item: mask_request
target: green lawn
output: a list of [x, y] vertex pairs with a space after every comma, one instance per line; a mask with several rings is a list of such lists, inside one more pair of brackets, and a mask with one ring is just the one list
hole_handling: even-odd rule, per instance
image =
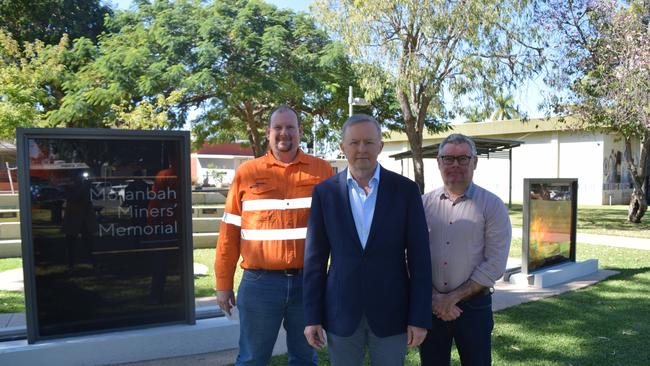
[[[195, 276], [195, 297], [200, 297], [215, 296], [215, 278], [214, 267], [215, 249], [194, 249], [194, 261], [208, 266], [209, 272], [207, 276]], [[243, 272], [241, 268], [237, 266], [234, 279], [235, 291], [237, 290]]]
[[22, 266], [22, 259], [20, 258], [7, 258], [5, 259], [1, 259], [0, 262], [0, 272], [13, 269], [18, 268]]
[[[641, 223], [635, 224], [627, 222], [627, 212], [628, 206], [624, 205], [619, 205], [615, 206], [578, 206], [578, 213], [577, 231], [584, 233], [622, 236], [646, 238], [650, 238], [650, 217], [644, 217]], [[521, 227], [523, 223], [522, 204], [513, 204], [510, 210], [509, 209], [511, 222], [514, 227]]]
[[[600, 268], [618, 270], [619, 274], [593, 286], [537, 301], [524, 304], [495, 313], [495, 327], [493, 335], [493, 365], [556, 365], [560, 366], [575, 365], [650, 365], [650, 272], [650, 251], [636, 250], [584, 244], [578, 244], [577, 259], [598, 258]], [[22, 292], [0, 292], [0, 312], [11, 312], [24, 311]], [[212, 296], [214, 289], [214, 274], [210, 269], [210, 275], [196, 279], [196, 296]], [[212, 249], [194, 250], [195, 261], [207, 265], [211, 270], [214, 253]], [[514, 240], [510, 255], [518, 258], [521, 254], [521, 240]], [[417, 351], [411, 350], [407, 358], [407, 365], [419, 365]], [[16, 267], [16, 260], [2, 259], [0, 263], [0, 268]], [[272, 365], [287, 365], [286, 355], [273, 358]], [[325, 352], [320, 352], [320, 365], [327, 365], [327, 356]], [[459, 365], [458, 356], [454, 354], [453, 365]]]
[[[493, 334], [493, 364], [506, 366], [517, 365], [599, 366], [603, 365], [650, 366], [650, 267], [650, 251], [644, 251], [583, 244], [578, 244], [577, 259], [599, 258], [599, 268], [618, 270], [619, 274], [595, 285], [561, 295], [523, 304], [495, 313], [495, 328]], [[419, 365], [418, 352], [412, 349], [407, 356], [406, 365]], [[515, 240], [512, 246], [511, 255], [518, 258], [521, 253], [521, 240]], [[287, 365], [286, 355], [273, 358], [272, 365]], [[319, 352], [319, 365], [327, 365], [327, 352]], [[452, 365], [460, 365], [458, 355], [454, 352]]]

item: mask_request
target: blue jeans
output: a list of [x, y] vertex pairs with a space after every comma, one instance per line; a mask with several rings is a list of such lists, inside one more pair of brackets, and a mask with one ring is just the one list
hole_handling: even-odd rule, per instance
[[287, 332], [288, 362], [289, 366], [317, 365], [317, 358], [315, 350], [308, 344], [304, 335], [305, 324], [303, 315], [302, 298], [302, 275], [290, 276], [282, 274], [265, 272], [260, 270], [245, 270], [238, 290], [237, 305], [239, 311], [240, 325], [239, 352], [236, 362], [236, 366], [247, 365], [268, 365], [281, 323]]
[[454, 340], [463, 366], [491, 365], [491, 334], [494, 324], [493, 319], [491, 294], [458, 303], [463, 312], [456, 320], [445, 322], [434, 316], [432, 329], [428, 332], [424, 341], [420, 346], [420, 353], [421, 365], [425, 366], [430, 365], [450, 365], [452, 339]]

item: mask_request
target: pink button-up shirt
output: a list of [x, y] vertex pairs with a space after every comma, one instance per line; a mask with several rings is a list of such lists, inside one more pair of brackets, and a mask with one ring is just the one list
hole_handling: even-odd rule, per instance
[[492, 193], [472, 183], [463, 196], [452, 202], [442, 187], [423, 195], [423, 203], [429, 231], [429, 240], [432, 263], [433, 284], [436, 290], [443, 293], [451, 292], [469, 279], [489, 288], [502, 276], [505, 270], [511, 241], [511, 226], [507, 210], [502, 200]]

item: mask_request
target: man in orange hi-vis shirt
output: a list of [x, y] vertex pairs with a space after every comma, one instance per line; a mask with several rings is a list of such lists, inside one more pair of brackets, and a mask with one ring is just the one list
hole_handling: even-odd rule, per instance
[[[272, 113], [267, 130], [269, 149], [266, 155], [243, 164], [237, 170], [228, 195], [216, 249], [215, 269], [216, 275], [217, 301], [222, 310], [230, 315], [233, 305], [238, 308], [240, 323], [239, 353], [235, 365], [267, 365], [282, 322], [287, 332], [289, 365], [317, 365], [316, 353], [308, 344], [303, 334], [304, 322], [302, 303], [302, 271], [304, 259], [304, 246], [313, 187], [333, 174], [331, 167], [326, 161], [306, 154], [298, 148], [303, 131], [296, 112], [287, 106], [281, 106]], [[243, 259], [241, 266], [244, 270], [236, 299], [233, 289], [233, 278], [240, 255]]]

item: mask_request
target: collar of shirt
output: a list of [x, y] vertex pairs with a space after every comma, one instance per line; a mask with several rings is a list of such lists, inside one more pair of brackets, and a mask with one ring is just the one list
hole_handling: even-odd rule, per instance
[[[475, 193], [476, 189], [476, 188], [473, 182], [472, 181], [464, 193], [457, 200], [457, 201], [465, 199], [472, 199]], [[441, 200], [444, 199], [450, 199], [450, 197], [446, 191], [443, 186], [441, 189], [439, 197]]]
[[276, 159], [271, 150], [269, 149], [266, 154], [265, 157], [266, 164], [270, 166], [273, 165], [278, 165], [284, 167], [294, 164], [298, 164], [300, 163], [304, 164], [308, 164], [307, 155], [300, 149], [298, 149], [296, 156], [293, 161], [289, 163], [285, 163]]
[[[371, 189], [371, 193], [375, 191], [375, 189], [379, 183], [380, 179], [380, 165], [378, 162], [376, 165], [375, 171], [372, 177], [369, 182], [369, 185]], [[360, 188], [358, 184], [354, 178], [352, 176], [349, 168], [347, 168], [346, 174], [348, 187], [349, 186], [351, 186], [356, 189]]]

